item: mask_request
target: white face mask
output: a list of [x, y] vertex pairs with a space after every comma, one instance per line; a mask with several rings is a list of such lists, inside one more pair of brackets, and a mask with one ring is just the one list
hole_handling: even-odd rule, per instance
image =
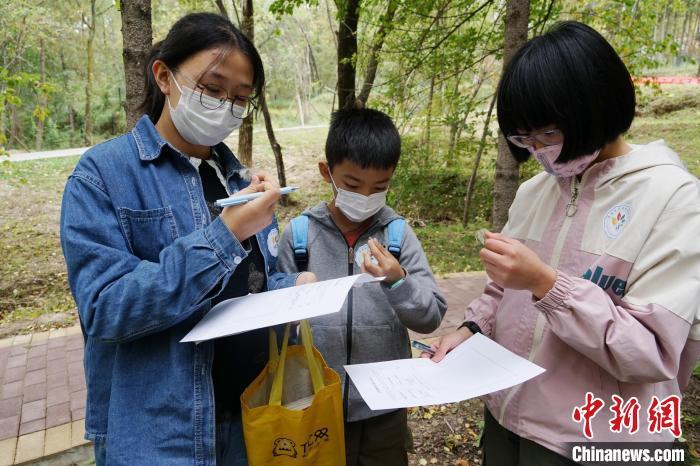
[[338, 188], [334, 181], [329, 168], [329, 174], [333, 185], [336, 190], [335, 203], [336, 207], [350, 220], [358, 223], [366, 220], [375, 214], [386, 204], [387, 190], [367, 196]]
[[[228, 102], [216, 109], [210, 109], [203, 106], [193, 89], [180, 86], [172, 73], [170, 73], [181, 95], [177, 105], [173, 109], [168, 96], [168, 105], [173, 123], [182, 137], [191, 144], [203, 146], [213, 146], [221, 142], [235, 129], [239, 128], [242, 123], [242, 117], [245, 107], [234, 105]], [[218, 99], [202, 94], [201, 99], [211, 102], [211, 107], [216, 107], [219, 103]], [[232, 115], [231, 108], [234, 110]]]

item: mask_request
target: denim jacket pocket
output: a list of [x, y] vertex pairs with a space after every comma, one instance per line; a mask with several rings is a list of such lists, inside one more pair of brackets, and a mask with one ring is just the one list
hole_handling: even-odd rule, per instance
[[179, 236], [176, 222], [170, 205], [161, 208], [146, 210], [135, 210], [124, 207], [118, 207], [119, 221], [131, 252], [141, 259], [157, 262], [160, 251], [165, 247], [169, 245]]

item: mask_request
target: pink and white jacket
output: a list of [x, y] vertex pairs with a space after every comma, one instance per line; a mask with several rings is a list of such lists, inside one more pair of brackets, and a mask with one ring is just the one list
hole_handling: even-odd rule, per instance
[[[555, 286], [538, 302], [529, 291], [504, 289], [489, 281], [482, 296], [469, 304], [465, 319], [475, 321], [487, 336], [519, 355], [547, 369], [545, 373], [521, 385], [485, 396], [488, 411], [508, 430], [567, 456], [567, 442], [586, 442], [581, 425], [572, 419], [573, 408], [584, 405], [586, 392], [591, 392], [606, 404], [592, 420], [593, 441], [669, 441], [674, 437], [668, 432], [649, 434], [646, 413], [653, 395], [661, 399], [683, 392], [700, 352], [700, 182], [686, 170], [678, 157], [662, 140], [634, 148], [631, 153], [595, 164], [580, 178], [559, 179], [543, 172], [522, 184], [511, 207], [504, 234], [520, 240], [558, 271]], [[613, 393], [627, 400], [635, 396], [640, 404], [638, 433], [612, 433], [609, 425]]]

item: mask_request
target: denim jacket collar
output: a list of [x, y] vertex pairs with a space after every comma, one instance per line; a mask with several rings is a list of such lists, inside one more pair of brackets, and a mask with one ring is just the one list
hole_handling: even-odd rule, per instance
[[[168, 148], [179, 155], [181, 153], [170, 145], [159, 133], [148, 115], [143, 115], [138, 121], [134, 127], [132, 133], [135, 139], [139, 154], [139, 158], [143, 161], [154, 161], [161, 155], [165, 148]], [[228, 147], [223, 142], [214, 146], [214, 150], [218, 154], [220, 161], [224, 168], [226, 178], [241, 172], [244, 168]]]

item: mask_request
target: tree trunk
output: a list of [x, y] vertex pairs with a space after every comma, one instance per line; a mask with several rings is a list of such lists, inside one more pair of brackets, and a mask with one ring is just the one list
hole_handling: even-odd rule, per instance
[[223, 2], [223, 0], [215, 0], [215, 3], [221, 14], [223, 16], [229, 20], [229, 16], [225, 6]]
[[374, 84], [379, 63], [379, 58], [389, 26], [393, 20], [398, 4], [396, 0], [389, 0], [387, 9], [382, 19], [378, 29], [375, 35], [373, 44], [371, 49], [362, 87], [359, 95], [357, 99], [363, 107], [366, 106], [370, 93]]
[[688, 32], [688, 51], [689, 55], [693, 56], [696, 51], [696, 44], [698, 39], [700, 39], [698, 36], [700, 33], [700, 11], [696, 12], [694, 20], [692, 25]]
[[303, 107], [301, 103], [301, 98], [298, 92], [295, 96], [295, 99], [299, 121], [299, 125], [303, 127], [304, 125], [305, 127], [305, 115]]
[[449, 137], [447, 157], [447, 162], [448, 166], [454, 165], [454, 152], [456, 151], [457, 141], [457, 137], [459, 125], [459, 121], [453, 120], [449, 122]]
[[670, 7], [672, 2], [670, 0], [668, 1], [667, 1], [665, 6], [662, 21], [663, 25], [662, 26], [662, 35], [661, 40], [666, 39], [668, 32], [670, 17]]
[[671, 25], [671, 31], [670, 33], [674, 41], [677, 41], [677, 20], [678, 12], [674, 11], [671, 16], [672, 16]]
[[487, 138], [490, 123], [497, 96], [494, 94], [490, 104], [484, 125], [480, 142], [479, 148], [476, 155], [472, 169], [464, 201], [464, 206], [462, 222], [465, 227], [468, 223], [471, 203], [473, 197], [473, 193], [481, 158], [486, 145], [486, 136]]
[[[508, 210], [514, 198], [518, 187], [519, 175], [519, 165], [511, 153], [503, 135], [499, 133], [494, 188], [493, 192], [494, 196], [491, 223], [492, 230], [500, 232], [508, 219]], [[517, 51], [527, 40], [529, 16], [529, 0], [507, 0], [506, 7], [503, 64], [503, 70]]]
[[0, 156], [6, 154], [6, 146], [9, 146], [9, 139], [7, 136], [6, 114], [7, 104], [3, 105], [0, 105]]
[[338, 108], [348, 108], [355, 105], [356, 57], [357, 53], [357, 28], [359, 17], [360, 0], [348, 0], [341, 18], [339, 26], [337, 54], [337, 68]]
[[[46, 94], [42, 89], [39, 96], [39, 107], [41, 114], [37, 119], [36, 125], [35, 148], [37, 151], [41, 150], [43, 144], [43, 140], [45, 120], [45, 113], [44, 113], [48, 103]], [[46, 79], [45, 70], [45, 49], [44, 40], [40, 38], [40, 80], [42, 85], [44, 84]]]
[[[238, 157], [242, 164], [247, 167], [252, 167], [253, 163], [252, 151], [253, 139], [253, 114], [244, 119], [242, 125], [239, 130], [239, 138]], [[243, 0], [242, 7], [241, 31], [247, 36], [252, 43], [254, 43], [254, 20], [253, 15], [254, 13], [253, 0]]]
[[[284, 187], [287, 186], [286, 175], [281, 147], [276, 138], [273, 128], [270, 115], [265, 96], [264, 95], [261, 104], [261, 108], [263, 115], [268, 139], [275, 158], [278, 180], [280, 187]], [[288, 196], [282, 196], [281, 201], [282, 205], [288, 205]]]
[[91, 11], [90, 22], [84, 21], [88, 29], [87, 48], [86, 83], [85, 94], [86, 92], [85, 113], [84, 141], [87, 146], [92, 145], [92, 134], [93, 130], [91, 102], [93, 85], [94, 49], [93, 45], [94, 43], [96, 24], [96, 0], [91, 0], [90, 5]]
[[23, 135], [21, 123], [19, 113], [16, 105], [11, 105], [10, 118], [10, 138], [11, 144], [9, 146], [20, 147], [26, 151], [29, 151], [30, 149], [27, 144], [24, 143], [23, 139]]
[[429, 95], [427, 101], [427, 111], [425, 131], [425, 137], [424, 144], [426, 151], [430, 151], [431, 135], [432, 113], [433, 105], [435, 82], [435, 77], [434, 73], [431, 77], [429, 92]]
[[140, 107], [145, 97], [145, 90], [144, 85], [147, 71], [146, 69], [148, 57], [152, 43], [151, 0], [121, 0], [122, 35], [123, 39], [123, 54], [126, 96], [124, 106], [126, 114], [126, 120], [127, 128], [131, 128], [141, 116]]
[[[481, 88], [482, 87], [486, 77], [486, 67], [482, 66], [476, 83], [470, 95], [469, 104], [468, 108], [470, 109], [464, 116], [462, 120], [456, 124], [454, 139], [451, 143], [450, 150], [451, 158], [461, 137], [462, 131], [475, 107], [474, 103]], [[460, 74], [455, 86], [454, 95], [458, 93], [462, 75]]]
[[[297, 67], [297, 71], [295, 77], [295, 82], [296, 92], [295, 99], [297, 106], [297, 111], [300, 125], [305, 126], [310, 114], [310, 98], [315, 66], [311, 47], [308, 41], [304, 52], [303, 59]], [[301, 33], [305, 36], [305, 31]]]

